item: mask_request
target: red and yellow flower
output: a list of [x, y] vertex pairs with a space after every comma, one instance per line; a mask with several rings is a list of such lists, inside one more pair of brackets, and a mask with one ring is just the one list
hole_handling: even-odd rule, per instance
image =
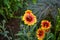
[[36, 16], [31, 12], [33, 11], [30, 10], [26, 10], [24, 15], [22, 19], [24, 22], [24, 23], [30, 25], [28, 26], [33, 25], [35, 25], [33, 24], [37, 22]]
[[36, 35], [38, 39], [39, 40], [43, 40], [45, 36], [45, 31], [43, 29], [39, 28], [36, 33]]
[[42, 20], [41, 24], [41, 28], [47, 30], [45, 29], [50, 29], [51, 27], [51, 22], [50, 22], [47, 20]]

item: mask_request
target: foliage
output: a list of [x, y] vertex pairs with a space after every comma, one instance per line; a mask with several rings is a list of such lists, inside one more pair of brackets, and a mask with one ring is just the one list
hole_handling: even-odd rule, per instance
[[8, 39], [10, 40], [10, 39], [7, 34], [9, 33], [6, 29], [5, 25], [6, 21], [4, 19], [2, 22], [2, 25], [0, 25], [0, 35], [2, 35]]
[[56, 31], [57, 34], [56, 35], [58, 34], [57, 39], [60, 40], [60, 8], [58, 8], [58, 13], [57, 20]]
[[[58, 10], [56, 9], [56, 6], [55, 3], [57, 3], [56, 0], [51, 1], [49, 0], [47, 1], [47, 0], [44, 0], [44, 2], [42, 2], [43, 0], [40, 1], [40, 0], [37, 1], [37, 0], [0, 0], [0, 35], [3, 35], [3, 37], [7, 38], [7, 40], [38, 40], [36, 36], [36, 31], [39, 27], [41, 27], [40, 23], [41, 24], [41, 20], [49, 20], [51, 22], [51, 28], [50, 31], [45, 34], [46, 35], [45, 37], [44, 40], [60, 40], [60, 8], [58, 8]], [[25, 25], [24, 22], [22, 21], [22, 17], [24, 14], [25, 13], [25, 10], [29, 9], [28, 10], [32, 10], [32, 13], [37, 17], [37, 23], [31, 26]], [[12, 36], [9, 35], [10, 31], [9, 30], [7, 30], [6, 23], [9, 23], [9, 20], [11, 20], [12, 18], [17, 18], [17, 21], [19, 19], [20, 20], [18, 25], [19, 25], [19, 29], [21, 29], [18, 31], [18, 33], [14, 34], [13, 32], [11, 33]], [[17, 38], [14, 38], [14, 36], [17, 36]], [[58, 11], [58, 16], [56, 11]], [[18, 15], [16, 16], [16, 15]], [[55, 22], [55, 21], [57, 21]], [[56, 23], [57, 22], [57, 23]]]
[[23, 2], [23, 0], [1, 0], [0, 3], [0, 16], [1, 14], [4, 18], [4, 19], [8, 20], [7, 19], [14, 17], [14, 15], [13, 17], [15, 10], [16, 12], [19, 8], [23, 8], [23, 4], [22, 6]]

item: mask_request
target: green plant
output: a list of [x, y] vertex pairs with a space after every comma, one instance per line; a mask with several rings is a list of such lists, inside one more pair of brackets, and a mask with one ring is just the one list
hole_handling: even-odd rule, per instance
[[4, 20], [3, 20], [1, 25], [0, 23], [0, 35], [4, 35], [2, 36], [5, 37], [9, 40], [11, 39], [8, 37], [8, 33], [9, 33], [6, 29], [5, 25], [6, 21]]
[[[52, 1], [50, 0], [48, 2], [47, 0], [44, 0], [44, 3], [43, 0], [40, 1], [40, 0], [0, 0], [0, 19], [1, 21], [0, 21], [0, 35], [3, 35], [3, 37], [7, 38], [7, 40], [38, 40], [38, 38], [36, 37], [36, 30], [40, 27], [41, 27], [40, 23], [41, 23], [41, 20], [48, 20], [51, 21], [51, 24], [52, 26], [51, 26], [51, 29], [49, 29], [50, 31], [46, 33], [45, 33], [46, 36], [45, 36], [44, 40], [60, 40], [60, 8], [58, 8], [58, 14], [56, 19], [56, 15], [57, 13], [56, 13], [56, 10], [55, 10], [56, 8], [55, 7], [56, 5], [55, 5], [55, 0]], [[22, 21], [22, 15], [24, 14], [25, 10], [29, 9], [28, 10], [32, 10], [32, 13], [37, 17], [37, 23], [31, 26], [25, 25], [24, 22]], [[15, 26], [16, 27], [17, 27], [16, 24], [14, 25], [14, 23], [16, 22], [16, 23], [18, 23], [17, 25], [19, 25], [19, 29], [21, 30], [17, 34], [14, 34], [12, 29], [16, 30], [13, 27]], [[9, 28], [10, 27], [10, 29], [9, 30], [7, 30], [8, 28], [6, 27], [6, 22]], [[30, 20], [30, 17], [28, 16], [27, 19]], [[57, 21], [57, 24], [54, 22]], [[19, 21], [20, 22], [20, 24], [17, 21]], [[55, 28], [55, 24], [56, 24], [56, 28]], [[15, 38], [15, 36], [18, 38]], [[11, 35], [8, 34], [10, 33]], [[11, 22], [9, 23], [9, 21]], [[9, 26], [8, 23], [9, 23]], [[15, 19], [13, 20], [13, 19]], [[16, 20], [16, 19], [18, 19]], [[4, 20], [2, 21], [2, 20]], [[13, 23], [13, 22], [15, 22]], [[27, 24], [29, 24], [27, 23]], [[10, 24], [12, 24], [10, 25]], [[41, 3], [40, 2], [41, 2]], [[34, 18], [34, 17], [33, 17]], [[24, 18], [23, 18], [24, 19]], [[21, 19], [21, 20], [20, 19]], [[20, 21], [19, 20], [20, 20]], [[25, 21], [25, 20], [24, 20]]]
[[56, 31], [56, 39], [59, 40], [60, 40], [60, 8], [58, 8], [58, 12], [57, 19]]
[[0, 3], [0, 15], [2, 15], [3, 16], [5, 20], [12, 18], [14, 18], [14, 14], [16, 10], [17, 11], [19, 8], [23, 8], [23, 0], [1, 0]]

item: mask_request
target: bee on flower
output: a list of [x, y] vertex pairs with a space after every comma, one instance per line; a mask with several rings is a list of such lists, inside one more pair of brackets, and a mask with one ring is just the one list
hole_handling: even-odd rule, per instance
[[37, 21], [37, 19], [35, 15], [33, 14], [31, 10], [26, 10], [24, 15], [23, 15], [22, 19], [24, 22], [26, 24], [30, 26], [30, 25], [34, 25]]

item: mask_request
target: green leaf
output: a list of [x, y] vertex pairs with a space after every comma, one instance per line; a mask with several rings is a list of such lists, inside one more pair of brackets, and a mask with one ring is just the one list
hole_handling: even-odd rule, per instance
[[53, 34], [49, 32], [48, 34], [47, 32], [47, 39], [45, 40], [54, 40], [55, 38]]
[[31, 26], [30, 32], [33, 32], [34, 30], [37, 26], [37, 24], [35, 24], [32, 28]]
[[4, 0], [4, 4], [9, 8], [10, 8], [9, 0]]
[[59, 36], [57, 40], [60, 40], [60, 33]]
[[14, 35], [21, 36], [25, 36], [27, 35], [21, 32], [19, 32], [16, 34]]
[[19, 36], [24, 35], [23, 33], [19, 32], [19, 33], [15, 35]]
[[33, 3], [36, 4], [37, 0], [32, 0]]
[[21, 2], [19, 1], [20, 2], [16, 2], [16, 6], [22, 8], [23, 6]]
[[3, 16], [5, 20], [7, 20], [5, 15], [3, 9], [0, 9], [0, 15], [2, 15]]

